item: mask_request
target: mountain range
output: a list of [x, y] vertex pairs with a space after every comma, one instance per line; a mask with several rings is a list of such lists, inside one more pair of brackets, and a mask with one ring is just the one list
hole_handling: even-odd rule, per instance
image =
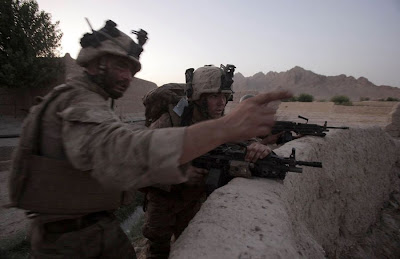
[[334, 96], [339, 95], [344, 95], [348, 97], [353, 101], [358, 101], [362, 98], [368, 98], [371, 100], [385, 99], [391, 97], [400, 99], [400, 88], [384, 85], [377, 86], [364, 77], [361, 77], [357, 79], [352, 76], [347, 76], [343, 74], [336, 76], [328, 76], [320, 75], [297, 66], [285, 72], [269, 72], [265, 74], [262, 72], [257, 73], [249, 77], [245, 77], [240, 73], [235, 73], [233, 86], [234, 92], [265, 92], [277, 89], [286, 89], [290, 90], [297, 96], [303, 93], [309, 94], [314, 96], [315, 100], [328, 100]]
[[[352, 76], [347, 76], [343, 74], [336, 76], [326, 76], [317, 74], [309, 70], [297, 66], [285, 72], [275, 72], [271, 71], [265, 74], [262, 72], [257, 73], [247, 78], [240, 73], [235, 73], [234, 77], [233, 89], [236, 93], [235, 96], [239, 97], [246, 93], [250, 93], [255, 94], [261, 92], [266, 92], [278, 89], [287, 89], [291, 91], [297, 96], [303, 93], [313, 95], [315, 100], [329, 100], [336, 95], [344, 95], [348, 97], [353, 101], [358, 101], [362, 98], [372, 100], [385, 99], [389, 97], [400, 99], [400, 88], [384, 85], [377, 86], [364, 77], [360, 77], [357, 79]], [[131, 87], [126, 95], [118, 102], [124, 106], [133, 106], [128, 109], [130, 113], [135, 110], [143, 110], [141, 102], [141, 98], [146, 93], [158, 86], [152, 82], [136, 78], [132, 83], [135, 87]], [[67, 53], [64, 58], [66, 63], [67, 81], [68, 79], [68, 74], [74, 74], [81, 69]]]

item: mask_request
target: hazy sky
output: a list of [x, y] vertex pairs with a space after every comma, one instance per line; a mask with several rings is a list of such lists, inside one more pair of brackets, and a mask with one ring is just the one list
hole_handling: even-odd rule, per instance
[[[246, 76], [251, 76], [260, 71], [266, 73], [270, 71], [282, 72], [298, 66], [316, 73], [329, 76], [343, 74], [357, 78], [363, 75], [376, 85], [388, 85], [400, 87], [400, 0], [277, 0], [273, 1], [263, 0], [232, 0], [228, 1], [220, 0], [146, 0], [139, 1], [133, 0], [37, 0], [40, 9], [51, 14], [53, 22], [60, 21], [60, 28], [63, 34], [61, 54], [70, 53], [72, 57], [76, 58], [80, 48], [79, 41], [83, 34], [91, 31], [84, 18], [87, 17], [95, 30], [101, 29], [109, 18], [117, 23], [120, 30], [128, 34], [132, 30], [145, 29], [148, 33], [149, 39], [141, 56], [142, 70], [136, 76], [160, 84], [172, 82], [184, 82], [184, 71], [191, 66], [195, 68], [208, 64], [233, 64], [237, 67], [236, 71]], [[135, 40], [137, 35], [132, 35]]]

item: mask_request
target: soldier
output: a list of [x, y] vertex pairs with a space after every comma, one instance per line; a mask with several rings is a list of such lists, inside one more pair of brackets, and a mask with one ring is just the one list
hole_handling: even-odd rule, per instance
[[[13, 158], [10, 181], [11, 206], [25, 209], [32, 220], [31, 233], [31, 249], [33, 258], [136, 258], [135, 251], [112, 213], [127, 201], [129, 190], [157, 184], [178, 184], [194, 177], [190, 173], [182, 170], [184, 164], [225, 142], [247, 138], [269, 131], [274, 122], [275, 111], [271, 109], [258, 109], [271, 101], [286, 97], [288, 92], [267, 94], [251, 103], [240, 107], [229, 116], [207, 123], [202, 123], [189, 127], [153, 130], [133, 130], [126, 124], [122, 123], [110, 108], [109, 98], [120, 98], [129, 86], [133, 77], [141, 68], [139, 58], [144, 40], [140, 40], [141, 44], [137, 44], [128, 36], [117, 29], [115, 22], [107, 21], [105, 27], [100, 30], [85, 34], [81, 40], [82, 47], [76, 62], [84, 68], [84, 72], [65, 84], [56, 87], [37, 105], [32, 108], [24, 123], [19, 145]], [[237, 117], [242, 117], [247, 121], [246, 125], [239, 123]], [[212, 130], [217, 133], [210, 137], [204, 133]], [[225, 132], [228, 124], [235, 128], [229, 132]], [[143, 37], [143, 32], [137, 35]]]
[[[198, 177], [184, 183], [176, 185], [160, 185], [148, 187], [143, 190], [146, 194], [145, 211], [145, 222], [143, 228], [143, 235], [147, 238], [146, 253], [147, 258], [168, 258], [170, 249], [171, 237], [176, 240], [187, 226], [189, 222], [199, 210], [202, 203], [206, 197], [204, 182], [207, 170], [189, 166], [186, 171], [192, 173], [197, 173]], [[187, 126], [208, 120], [221, 118], [224, 114], [225, 107], [227, 103], [231, 98], [233, 93], [232, 89], [234, 65], [227, 65], [220, 68], [213, 66], [206, 66], [199, 68], [193, 73], [193, 69], [188, 69], [186, 74], [187, 78], [187, 96], [189, 101], [181, 116], [178, 116], [176, 112], [172, 111], [162, 114], [160, 118], [151, 124], [150, 128], [154, 129], [158, 128], [177, 127]], [[248, 141], [246, 160], [255, 162], [259, 158], [263, 158], [270, 153], [270, 148], [255, 141]], [[209, 135], [214, 134], [210, 130]], [[178, 104], [175, 109], [181, 105]]]

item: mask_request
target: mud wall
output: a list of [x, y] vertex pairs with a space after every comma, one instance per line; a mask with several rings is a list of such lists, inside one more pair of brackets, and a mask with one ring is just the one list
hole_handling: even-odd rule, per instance
[[19, 89], [12, 89], [0, 88], [0, 116], [23, 117], [27, 115], [30, 107], [35, 104], [35, 96], [43, 96], [48, 93], [51, 89], [51, 87], [43, 87], [41, 88], [23, 89], [17, 88]]
[[252, 179], [236, 178], [227, 185], [217, 190], [209, 197], [183, 234], [172, 247], [171, 258], [341, 258], [357, 241], [360, 237], [365, 236], [379, 219], [381, 210], [389, 199], [391, 193], [400, 191], [399, 168], [399, 156], [400, 146], [399, 141], [393, 138], [379, 127], [364, 127], [341, 131], [332, 131], [324, 138], [306, 137], [290, 142], [275, 150], [280, 156], [288, 156], [292, 148], [296, 148], [296, 160], [315, 161], [323, 161], [323, 169], [303, 167], [303, 174], [289, 173], [284, 181], [265, 179]]
[[392, 136], [396, 138], [399, 138], [400, 136], [400, 104], [397, 104], [394, 108], [389, 115], [390, 121], [390, 123], [386, 126], [385, 130]]

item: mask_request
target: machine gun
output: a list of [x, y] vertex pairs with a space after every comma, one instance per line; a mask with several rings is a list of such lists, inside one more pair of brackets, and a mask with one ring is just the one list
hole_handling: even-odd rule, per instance
[[295, 149], [293, 148], [290, 157], [280, 157], [273, 152], [263, 159], [259, 159], [254, 163], [244, 161], [246, 150], [239, 145], [224, 144], [204, 155], [197, 158], [192, 161], [193, 166], [210, 170], [206, 182], [206, 191], [208, 195], [216, 189], [228, 183], [233, 177], [232, 175], [249, 175], [264, 178], [284, 179], [287, 173], [290, 172], [302, 173], [302, 168], [296, 166], [298, 165], [322, 168], [322, 162], [317, 162], [297, 161], [295, 158]]
[[330, 129], [349, 129], [349, 127], [327, 127], [327, 121], [325, 121], [324, 125], [308, 124], [308, 118], [303, 117], [299, 115], [298, 118], [306, 120], [306, 123], [298, 123], [290, 121], [277, 121], [273, 127], [271, 133], [273, 135], [277, 134], [282, 133], [277, 142], [277, 144], [283, 144], [297, 138], [292, 135], [292, 131], [293, 132], [301, 136], [308, 136], [306, 135], [324, 137], [329, 130]]

